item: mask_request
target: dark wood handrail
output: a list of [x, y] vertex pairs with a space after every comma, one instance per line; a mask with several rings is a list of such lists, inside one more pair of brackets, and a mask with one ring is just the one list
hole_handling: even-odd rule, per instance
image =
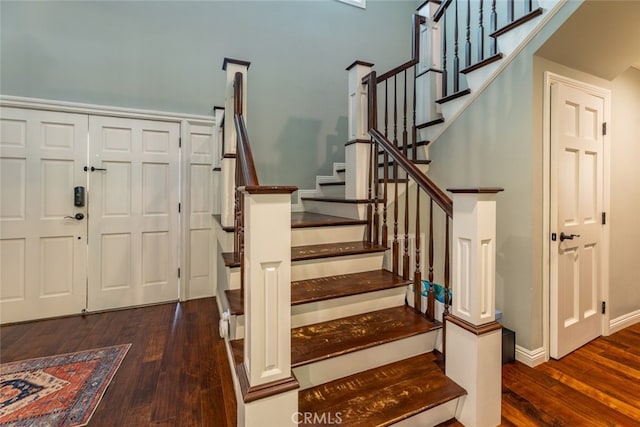
[[[378, 76], [377, 81], [379, 83], [383, 82], [388, 79], [418, 64], [419, 60], [419, 49], [420, 25], [426, 23], [426, 17], [419, 15], [412, 15], [412, 22], [413, 27], [412, 36], [412, 58], [408, 61]], [[368, 75], [363, 77], [362, 83], [367, 83]]]
[[447, 0], [443, 2], [442, 2], [434, 14], [433, 19], [435, 22], [439, 22], [440, 18], [441, 19], [449, 5], [451, 4], [452, 0]]
[[238, 72], [234, 76], [234, 121], [237, 134], [237, 154], [241, 173], [244, 185], [254, 187], [259, 186], [259, 182], [253, 158], [248, 134], [242, 111], [243, 109], [242, 101], [243, 95], [243, 77], [242, 73]]
[[373, 139], [382, 146], [389, 155], [398, 165], [402, 169], [415, 181], [417, 185], [431, 197], [437, 205], [441, 207], [446, 214], [451, 218], [453, 214], [453, 203], [451, 198], [442, 190], [428, 177], [407, 157], [383, 135], [377, 129], [370, 129], [369, 132]]

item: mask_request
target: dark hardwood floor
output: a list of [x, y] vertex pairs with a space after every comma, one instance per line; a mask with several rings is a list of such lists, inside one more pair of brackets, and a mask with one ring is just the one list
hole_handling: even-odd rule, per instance
[[92, 418], [89, 426], [197, 426], [228, 427], [236, 425], [235, 400], [223, 340], [218, 337], [218, 314], [214, 298], [118, 311], [5, 326], [0, 328], [0, 361], [6, 362], [127, 343], [132, 345]]
[[591, 342], [558, 361], [552, 360], [535, 368], [530, 368], [518, 362], [503, 366], [502, 420], [504, 426], [640, 426], [640, 322], [608, 337], [602, 337]]
[[[205, 426], [228, 427], [236, 425], [235, 400], [223, 342], [218, 336], [218, 315], [214, 298], [67, 318], [42, 321], [0, 327], [0, 362], [6, 362], [126, 343], [133, 344], [91, 420], [89, 426]], [[559, 361], [553, 361], [531, 369], [517, 362], [503, 366], [502, 425], [507, 426], [635, 426], [640, 425], [640, 323], [608, 337], [599, 338]], [[447, 425], [462, 425], [454, 422]]]

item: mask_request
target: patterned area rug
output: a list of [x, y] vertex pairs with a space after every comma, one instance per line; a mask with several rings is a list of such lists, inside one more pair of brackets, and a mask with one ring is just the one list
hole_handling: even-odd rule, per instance
[[14, 362], [0, 365], [0, 427], [50, 426], [86, 426], [131, 344], [126, 344], [79, 352]]

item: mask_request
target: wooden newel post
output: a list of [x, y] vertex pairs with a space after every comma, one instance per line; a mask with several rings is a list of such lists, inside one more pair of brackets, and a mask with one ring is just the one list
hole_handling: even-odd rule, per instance
[[497, 426], [501, 421], [501, 325], [495, 321], [495, 264], [496, 242], [496, 211], [495, 194], [503, 190], [499, 188], [479, 188], [475, 189], [449, 189], [453, 194], [452, 283], [453, 299], [450, 312], [445, 318], [447, 352], [445, 366], [446, 374], [467, 390], [467, 396], [457, 420], [467, 426]]
[[299, 385], [291, 370], [291, 317], [290, 313], [291, 251], [291, 194], [297, 187], [275, 187], [261, 186], [243, 188], [244, 205], [245, 243], [244, 259], [245, 267], [245, 295], [244, 299], [245, 331], [243, 363], [239, 373], [244, 405], [239, 405], [238, 425], [249, 426], [263, 425], [266, 419], [270, 424], [279, 426], [294, 425], [294, 415], [297, 411], [297, 390]]
[[346, 176], [345, 195], [346, 199], [366, 199], [368, 186], [369, 153], [371, 140], [368, 131], [367, 85], [362, 83], [362, 78], [371, 72], [373, 64], [361, 61], [356, 61], [347, 68], [349, 74], [348, 81], [348, 88], [349, 92], [348, 103], [348, 140], [345, 148]]
[[250, 62], [235, 59], [225, 58], [223, 62], [223, 70], [226, 71], [226, 95], [224, 113], [225, 120], [224, 121], [221, 170], [221, 205], [220, 210], [222, 227], [234, 227], [234, 221], [235, 173], [236, 149], [236, 140], [237, 136], [234, 121], [234, 94], [233, 85], [236, 72], [241, 72], [243, 75], [243, 118], [247, 121], [246, 109], [247, 89], [247, 74]]

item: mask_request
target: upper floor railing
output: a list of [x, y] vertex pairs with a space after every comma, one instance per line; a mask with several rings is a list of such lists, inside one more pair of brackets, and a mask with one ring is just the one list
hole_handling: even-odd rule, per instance
[[441, 74], [441, 88], [440, 99], [445, 99], [467, 89], [466, 81], [460, 76], [502, 58], [502, 54], [498, 50], [497, 38], [514, 28], [542, 14], [542, 9], [534, 6], [535, 0], [445, 0], [433, 2], [440, 4], [430, 18], [439, 27], [440, 39], [438, 65], [431, 70]]

